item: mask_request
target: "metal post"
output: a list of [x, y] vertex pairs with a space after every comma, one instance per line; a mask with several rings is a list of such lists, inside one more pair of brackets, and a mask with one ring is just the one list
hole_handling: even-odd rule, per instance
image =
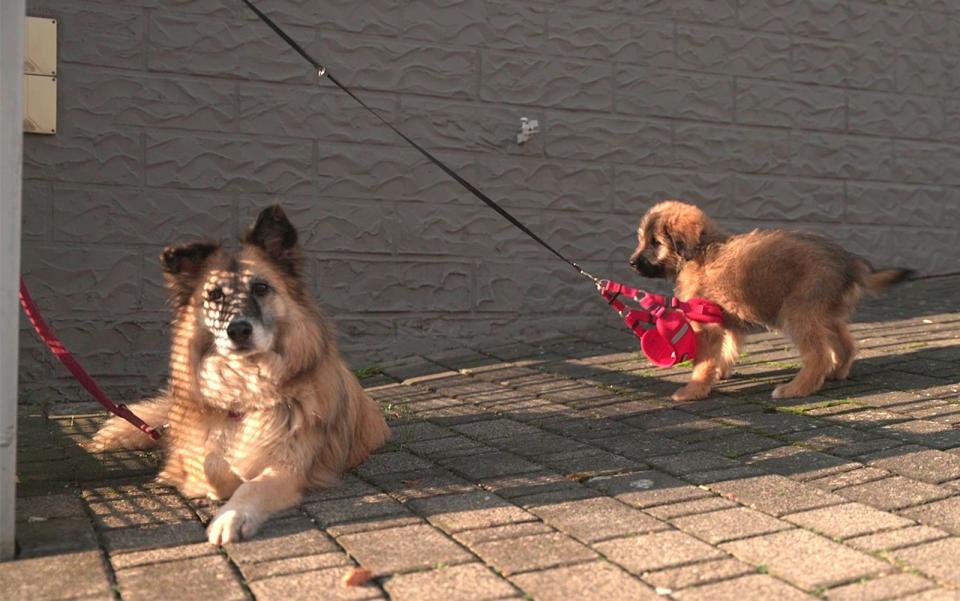
[[19, 313], [18, 298], [18, 284], [20, 271], [22, 162], [23, 125], [22, 121], [25, 12], [25, 0], [1, 0], [0, 5], [0, 560], [12, 559], [14, 553], [17, 393]]

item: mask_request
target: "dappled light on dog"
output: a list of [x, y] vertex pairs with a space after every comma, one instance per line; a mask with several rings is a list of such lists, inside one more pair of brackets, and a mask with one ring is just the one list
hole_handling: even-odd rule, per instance
[[[379, 406], [368, 397], [336, 349], [332, 326], [309, 299], [303, 279], [296, 231], [278, 206], [263, 211], [238, 252], [228, 252], [218, 244], [198, 243], [165, 249], [161, 261], [174, 309], [168, 390], [156, 398], [133, 407], [147, 422], [166, 425], [162, 443], [165, 456], [159, 479], [189, 497], [202, 497], [226, 502], [215, 514], [208, 529], [208, 540], [218, 545], [252, 535], [269, 515], [298, 503], [306, 488], [333, 484], [343, 472], [361, 462], [390, 436]], [[93, 442], [101, 448], [147, 448], [151, 441], [122, 421], [112, 419], [98, 432]]]

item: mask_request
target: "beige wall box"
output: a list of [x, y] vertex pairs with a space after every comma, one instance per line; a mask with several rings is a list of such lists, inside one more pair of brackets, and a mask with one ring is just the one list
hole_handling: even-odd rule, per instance
[[24, 104], [23, 127], [25, 133], [48, 134], [56, 134], [57, 122], [57, 21], [49, 18], [35, 17], [26, 17], [26, 31], [24, 67]]

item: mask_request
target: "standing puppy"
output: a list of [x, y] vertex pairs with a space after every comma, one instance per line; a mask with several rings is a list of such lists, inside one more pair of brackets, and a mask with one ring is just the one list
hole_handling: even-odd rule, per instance
[[691, 381], [673, 395], [673, 400], [684, 401], [707, 397], [716, 378], [725, 378], [737, 356], [747, 325], [757, 324], [785, 332], [799, 349], [803, 365], [799, 373], [788, 383], [775, 387], [773, 398], [802, 397], [817, 391], [826, 379], [846, 379], [857, 351], [846, 324], [863, 291], [876, 292], [907, 278], [911, 271], [900, 269], [875, 271], [863, 260], [822, 236], [781, 230], [756, 231], [732, 237], [722, 232], [698, 207], [677, 201], [665, 201], [654, 206], [643, 216], [638, 231], [638, 244], [629, 264], [645, 277], [675, 279], [675, 295], [682, 300], [701, 296], [719, 304], [726, 314], [723, 326], [691, 322], [698, 336], [698, 349]]
[[[131, 408], [151, 425], [170, 425], [161, 440], [165, 458], [159, 480], [177, 487], [185, 496], [225, 500], [207, 530], [210, 543], [221, 544], [251, 536], [270, 515], [297, 504], [306, 488], [333, 484], [341, 473], [358, 464], [390, 437], [380, 407], [368, 397], [337, 351], [332, 325], [312, 303], [302, 273], [298, 234], [278, 205], [263, 211], [235, 253], [216, 244], [201, 242], [166, 249], [160, 258], [174, 310], [169, 387], [157, 398], [136, 404]], [[113, 417], [95, 434], [92, 449], [147, 448], [154, 442], [120, 418]]]

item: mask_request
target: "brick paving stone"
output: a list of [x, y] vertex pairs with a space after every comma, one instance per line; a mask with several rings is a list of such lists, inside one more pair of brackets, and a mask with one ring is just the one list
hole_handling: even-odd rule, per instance
[[389, 579], [384, 586], [391, 599], [398, 601], [445, 601], [452, 599], [467, 601], [484, 601], [515, 595], [517, 590], [482, 564], [466, 564], [395, 576]]
[[884, 470], [871, 467], [864, 467], [849, 471], [827, 476], [812, 480], [806, 481], [806, 483], [817, 487], [827, 491], [833, 491], [850, 486], [858, 485], [888, 477], [890, 473]]
[[441, 460], [440, 463], [445, 467], [459, 473], [468, 479], [477, 480], [513, 474], [517, 474], [536, 471], [543, 469], [537, 465], [510, 453], [498, 452]]
[[287, 558], [299, 555], [313, 555], [339, 551], [339, 547], [312, 522], [303, 515], [298, 517], [271, 521], [264, 525], [255, 537], [226, 545], [225, 548], [232, 560], [239, 564], [260, 562]]
[[405, 444], [453, 436], [454, 432], [452, 430], [440, 427], [428, 422], [415, 422], [404, 424], [395, 424], [390, 427], [393, 434], [393, 440], [398, 441]]
[[924, 524], [940, 528], [954, 534], [960, 534], [960, 497], [956, 496], [900, 511], [902, 515], [909, 517]]
[[246, 600], [247, 596], [239, 580], [224, 557], [219, 554], [157, 564], [147, 564], [116, 571], [117, 586], [124, 600], [145, 601], [160, 598], [175, 598], [179, 601], [203, 601], [213, 598], [227, 600]]
[[500, 449], [527, 458], [550, 454], [560, 453], [579, 452], [589, 449], [588, 445], [575, 440], [552, 433], [539, 430], [537, 434], [497, 439], [489, 443]]
[[614, 476], [597, 477], [586, 480], [585, 485], [611, 495], [635, 507], [642, 508], [711, 496], [709, 492], [686, 483], [662, 472], [649, 470]]
[[730, 499], [776, 516], [838, 504], [845, 500], [841, 497], [821, 490], [803, 483], [799, 483], [780, 475], [766, 475], [738, 480], [733, 480], [711, 484], [710, 488]]
[[673, 591], [755, 573], [757, 568], [732, 558], [727, 558], [668, 569], [644, 574], [643, 579], [659, 589], [668, 589]]
[[606, 601], [654, 601], [661, 598], [650, 588], [615, 566], [605, 562], [594, 562], [517, 575], [511, 579], [531, 597], [543, 601], [568, 601], [576, 599], [602, 599]]
[[639, 574], [696, 562], [726, 557], [725, 553], [693, 537], [678, 531], [667, 531], [602, 542], [593, 546], [610, 560], [622, 566], [632, 573]]
[[102, 537], [107, 549], [111, 554], [132, 551], [161, 547], [182, 545], [205, 541], [206, 537], [204, 527], [198, 522], [184, 522], [175, 524], [141, 526], [110, 530], [102, 533]]
[[86, 517], [83, 501], [75, 494], [52, 494], [51, 495], [24, 497], [17, 498], [16, 517], [16, 522], [31, 522], [42, 519], [68, 518], [75, 517]]
[[549, 533], [473, 544], [471, 548], [477, 555], [504, 575], [509, 575], [561, 565], [587, 561], [597, 558], [596, 553], [573, 539], [561, 533]]
[[561, 503], [536, 506], [530, 510], [545, 522], [561, 531], [587, 543], [591, 543], [609, 538], [668, 529], [668, 525], [638, 510], [608, 497], [600, 497], [577, 500]]
[[379, 575], [395, 572], [407, 571], [429, 567], [440, 563], [455, 564], [469, 562], [473, 558], [467, 551], [431, 526], [421, 524], [345, 535], [338, 537], [337, 542], [364, 567]]
[[382, 490], [401, 502], [406, 502], [413, 499], [449, 494], [475, 492], [479, 489], [476, 485], [448, 471], [439, 469], [422, 472], [408, 472], [391, 476], [377, 477], [377, 484]]
[[571, 501], [593, 498], [600, 496], [596, 491], [581, 485], [577, 486], [518, 497], [511, 499], [512, 502], [528, 510], [539, 506], [548, 505]]
[[826, 600], [831, 601], [880, 601], [924, 591], [935, 587], [935, 583], [914, 574], [893, 574], [864, 582], [855, 583], [835, 588], [826, 592]]
[[99, 551], [83, 551], [15, 561], [0, 562], [0, 581], [3, 587], [3, 597], [11, 601], [36, 601], [42, 599], [72, 599], [97, 596], [104, 598], [112, 598], [111, 584]]
[[661, 520], [666, 520], [687, 515], [706, 513], [721, 509], [736, 507], [736, 504], [728, 500], [718, 496], [711, 496], [698, 499], [651, 507], [644, 509], [645, 512]]
[[453, 535], [456, 540], [469, 548], [480, 543], [515, 538], [537, 534], [552, 533], [556, 531], [542, 522], [525, 522], [477, 530], [462, 531]]
[[341, 479], [340, 483], [334, 486], [314, 489], [307, 492], [301, 502], [302, 504], [351, 497], [356, 497], [378, 493], [379, 491], [366, 482], [349, 473]]
[[16, 536], [19, 549], [19, 557], [27, 558], [53, 554], [91, 550], [97, 548], [97, 542], [94, 530], [89, 519], [85, 517], [78, 518], [59, 518], [37, 522], [31, 522], [21, 523], [16, 526]]
[[307, 555], [250, 563], [237, 565], [247, 582], [278, 576], [282, 576], [306, 572], [353, 565], [348, 556], [342, 552], [330, 552], [317, 555]]
[[544, 432], [538, 428], [513, 420], [501, 418], [453, 426], [451, 429], [472, 438], [484, 441], [489, 441], [502, 438], [533, 435]]
[[406, 449], [416, 454], [432, 460], [468, 455], [474, 455], [487, 452], [493, 452], [497, 449], [460, 435], [455, 435], [449, 437], [409, 443], [405, 445]]
[[909, 445], [867, 456], [861, 459], [869, 465], [883, 469], [918, 480], [936, 484], [950, 480], [960, 478], [960, 456], [938, 450], [934, 450], [914, 445]]
[[857, 501], [887, 511], [900, 509], [944, 498], [950, 496], [951, 491], [935, 485], [921, 482], [900, 476], [895, 476], [888, 478], [841, 489], [835, 492], [852, 501]]
[[945, 538], [950, 535], [944, 531], [924, 525], [918, 525], [897, 530], [873, 534], [849, 539], [843, 542], [849, 546], [872, 553], [878, 553], [910, 546]]
[[110, 557], [110, 563], [114, 569], [118, 570], [152, 564], [157, 564], [218, 554], [220, 549], [206, 542], [170, 547], [164, 547], [117, 554]]
[[924, 574], [951, 587], [960, 587], [960, 573], [957, 569], [957, 561], [960, 556], [960, 538], [951, 537], [917, 546], [892, 551], [891, 555], [897, 560], [908, 564]]
[[372, 582], [362, 586], [345, 587], [341, 585], [340, 580], [349, 568], [343, 567], [280, 576], [258, 580], [250, 583], [250, 588], [258, 601], [285, 601], [301, 598], [306, 594], [321, 595], [323, 599], [334, 601], [361, 601], [384, 598], [382, 593]]
[[432, 524], [449, 533], [466, 530], [483, 528], [535, 520], [534, 516], [489, 492], [478, 491], [467, 493], [429, 497], [410, 501], [407, 506], [416, 513], [423, 516]]
[[791, 530], [723, 544], [719, 547], [742, 560], [758, 565], [766, 565], [770, 573], [806, 590], [829, 586], [883, 573], [891, 569], [889, 565], [865, 554], [851, 549], [808, 531], [802, 530]]
[[763, 471], [754, 467], [741, 465], [737, 467], [689, 473], [684, 475], [684, 479], [694, 484], [701, 485], [707, 485], [732, 480], [740, 480], [752, 477], [766, 475]]
[[806, 416], [783, 412], [768, 413], [764, 412], [739, 415], [719, 418], [724, 422], [734, 426], [757, 432], [766, 435], [783, 435], [819, 427], [818, 421]]
[[640, 469], [648, 467], [642, 463], [598, 449], [587, 449], [540, 455], [534, 458], [536, 462], [566, 475], [577, 475], [578, 479]]
[[765, 472], [777, 473], [801, 481], [819, 478], [844, 472], [860, 467], [859, 463], [811, 450], [792, 446], [785, 446], [755, 454], [747, 458], [740, 458], [746, 463]]
[[419, 518], [410, 513], [408, 509], [384, 493], [312, 503], [302, 506], [303, 511], [313, 518], [320, 527], [325, 529], [333, 536], [368, 530], [412, 524], [420, 522]]
[[485, 488], [504, 498], [509, 499], [563, 490], [578, 489], [583, 487], [578, 483], [553, 472], [539, 471], [512, 475], [481, 480], [480, 484]]
[[638, 431], [630, 434], [602, 438], [592, 441], [595, 445], [626, 457], [643, 461], [649, 457], [681, 452], [687, 449], [687, 445], [647, 432]]
[[169, 495], [152, 495], [148, 496], [126, 497], [87, 504], [100, 528], [117, 528], [150, 524], [161, 524], [195, 520], [196, 518], [192, 510], [179, 496]]
[[705, 451], [691, 451], [682, 453], [650, 458], [646, 462], [652, 466], [670, 474], [677, 475], [736, 467], [741, 464], [728, 458]]
[[733, 429], [730, 434], [720, 437], [714, 436], [691, 445], [690, 449], [706, 451], [729, 458], [738, 457], [774, 448], [781, 444], [776, 440], [747, 431]]
[[788, 515], [784, 519], [802, 527], [819, 532], [830, 537], [843, 539], [867, 534], [883, 530], [906, 527], [914, 524], [911, 520], [858, 503], [848, 503], [840, 505]]
[[934, 589], [899, 598], [898, 601], [960, 601], [960, 592], [941, 588], [942, 589]]
[[671, 520], [672, 524], [681, 530], [713, 544], [724, 542], [731, 540], [775, 532], [791, 528], [790, 524], [760, 512], [744, 507], [736, 507], [707, 513], [675, 518]]
[[816, 598], [767, 575], [754, 574], [731, 580], [710, 584], [677, 592], [673, 595], [680, 601], [741, 601], [747, 599], [788, 601], [812, 601]]
[[948, 449], [960, 446], [960, 431], [950, 425], [929, 420], [921, 420], [917, 419], [901, 423], [888, 425], [881, 429], [889, 436], [912, 443], [940, 449]]
[[378, 475], [420, 470], [430, 468], [432, 464], [412, 454], [403, 451], [374, 454], [368, 458], [356, 471], [363, 476], [368, 477]]

